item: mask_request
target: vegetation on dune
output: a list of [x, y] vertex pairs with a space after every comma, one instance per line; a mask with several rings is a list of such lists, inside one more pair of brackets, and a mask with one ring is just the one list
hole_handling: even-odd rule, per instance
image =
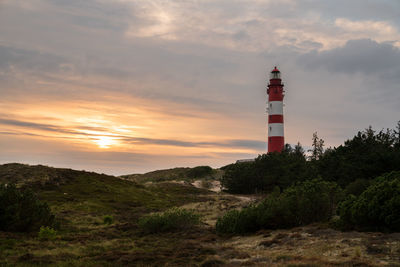
[[36, 231], [42, 226], [55, 226], [55, 217], [51, 212], [49, 207], [46, 203], [39, 200], [32, 190], [28, 189], [22, 190], [17, 189], [14, 184], [2, 185], [0, 183], [0, 230], [5, 231], [25, 232]]
[[38, 238], [41, 240], [53, 240], [57, 238], [57, 231], [54, 229], [50, 227], [46, 226], [41, 226], [39, 231], [38, 234]]
[[232, 210], [226, 213], [223, 217], [219, 218], [216, 224], [216, 230], [220, 233], [235, 233], [239, 234], [253, 232], [262, 229], [271, 229], [288, 228], [308, 224], [313, 222], [328, 221], [335, 212], [335, 207], [342, 196], [341, 189], [334, 183], [315, 179], [299, 183], [288, 188], [284, 192], [280, 194], [278, 189], [260, 203], [248, 207], [241, 210]]
[[225, 173], [221, 180], [221, 185], [231, 193], [241, 193], [245, 194], [270, 191], [274, 189], [277, 186], [283, 189], [289, 186], [296, 181], [302, 181], [306, 179], [307, 175], [307, 163], [304, 156], [289, 152], [282, 153], [270, 153], [261, 155], [252, 162], [237, 163], [225, 168]]
[[358, 179], [363, 179], [370, 180], [382, 174], [387, 172], [400, 170], [400, 141], [396, 135], [396, 131], [392, 130], [381, 131], [377, 133], [371, 127], [359, 133], [350, 140], [347, 140], [344, 144], [336, 148], [326, 150], [320, 160], [316, 161], [314, 165], [320, 176], [327, 180], [336, 182], [343, 187]]
[[[9, 266], [43, 265], [58, 266], [105, 266], [118, 265], [161, 266], [165, 265], [182, 266], [207, 266], [215, 264], [224, 264], [229, 265], [237, 259], [249, 265], [260, 265], [287, 264], [295, 262], [299, 264], [314, 262], [326, 263], [326, 256], [322, 259], [315, 255], [331, 252], [332, 248], [325, 245], [327, 232], [331, 243], [338, 244], [341, 248], [331, 253], [355, 255], [350, 245], [349, 237], [359, 238], [359, 232], [341, 233], [333, 230], [319, 229], [320, 225], [274, 231], [264, 230], [262, 235], [231, 239], [217, 236], [213, 230], [196, 223], [184, 223], [187, 227], [177, 227], [179, 220], [156, 219], [154, 234], [143, 234], [150, 233], [139, 226], [139, 219], [151, 214], [160, 214], [174, 206], [188, 205], [192, 202], [200, 202], [211, 209], [213, 205], [222, 211], [232, 206], [239, 207], [238, 201], [234, 196], [212, 195], [208, 192], [188, 185], [165, 182], [143, 185], [110, 176], [79, 171], [65, 172], [66, 176], [61, 175], [57, 169], [41, 166], [41, 171], [45, 173], [47, 168], [52, 173], [60, 177], [62, 183], [53, 183], [51, 178], [46, 184], [36, 183], [30, 178], [28, 183], [21, 179], [22, 189], [33, 188], [41, 201], [46, 201], [54, 214], [61, 222], [61, 227], [56, 231], [50, 227], [44, 227], [37, 233], [28, 234], [0, 231], [0, 265]], [[282, 215], [278, 213], [293, 207], [296, 211], [311, 204], [307, 198], [315, 199], [310, 192], [319, 192], [325, 183], [335, 185], [331, 182], [306, 180], [296, 186], [303, 186], [288, 194], [290, 187], [281, 193], [279, 187], [275, 187], [272, 194], [263, 203], [263, 210], [269, 207], [270, 211], [266, 213], [260, 209], [256, 215], [261, 214], [257, 227], [266, 221], [276, 225], [260, 227], [281, 228], [280, 217], [296, 219], [301, 223], [312, 216], [305, 212], [304, 218], [294, 212]], [[395, 243], [396, 236], [391, 236], [391, 244], [369, 243], [370, 233], [365, 233], [364, 238], [357, 243], [361, 248], [358, 254], [361, 260], [369, 251], [382, 251], [379, 257], [393, 260], [398, 250]], [[301, 248], [305, 252], [304, 257], [294, 256], [289, 252], [294, 246]], [[173, 225], [172, 229], [160, 232], [163, 223]], [[104, 223], [107, 217], [114, 217], [113, 224]], [[341, 242], [339, 235], [346, 235], [347, 242]], [[331, 259], [339, 263], [348, 262], [344, 259]], [[318, 203], [326, 206], [323, 196]], [[311, 237], [307, 237], [307, 231], [314, 231]], [[253, 218], [251, 212], [242, 215]], [[244, 223], [255, 222], [250, 220], [240, 220]], [[272, 249], [258, 249], [270, 245]], [[260, 262], [260, 253], [265, 256]]]
[[145, 216], [139, 219], [138, 224], [141, 229], [146, 233], [151, 233], [166, 232], [180, 230], [184, 230], [199, 224], [200, 222], [200, 215], [195, 213], [193, 210], [180, 209], [175, 207], [166, 211], [162, 213], [157, 213]]
[[161, 170], [154, 171], [143, 174], [136, 174], [124, 175], [120, 177], [142, 183], [151, 182], [159, 182], [176, 180], [177, 181], [193, 182], [196, 179], [211, 179], [215, 180], [220, 178], [222, 174], [222, 170], [214, 169], [208, 166], [198, 166], [191, 168], [177, 168]]
[[[397, 131], [388, 130], [377, 133], [370, 128], [363, 131], [337, 148], [323, 150], [324, 142], [314, 133], [311, 157], [307, 157], [300, 143], [293, 148], [287, 145], [282, 153], [272, 153], [260, 156], [253, 162], [227, 165], [221, 170], [214, 170], [207, 166], [156, 171], [148, 174], [119, 178], [107, 175], [75, 170], [17, 164], [0, 164], [0, 183], [17, 185], [0, 186], [0, 225], [8, 225], [0, 230], [0, 265], [11, 266], [40, 265], [71, 266], [148, 265], [152, 266], [173, 265], [208, 266], [214, 264], [230, 264], [234, 258], [243, 259], [251, 256], [239, 253], [246, 246], [248, 254], [257, 251], [257, 257], [239, 262], [260, 265], [258, 252], [269, 253], [262, 264], [288, 263], [295, 258], [287, 255], [295, 245], [309, 251], [316, 250], [311, 258], [296, 258], [301, 263], [313, 262], [320, 255], [352, 255], [360, 259], [369, 254], [398, 261], [399, 246], [397, 235], [393, 234], [389, 245], [386, 238], [389, 234], [378, 234], [351, 232], [339, 232], [325, 227], [334, 225], [345, 229], [383, 231], [400, 231], [400, 123]], [[233, 193], [268, 193], [265, 199], [240, 210], [230, 210], [217, 220], [216, 227], [217, 233], [240, 234], [266, 229], [276, 229], [302, 226], [291, 230], [262, 231], [262, 235], [228, 239], [217, 235], [213, 229], [202, 227], [200, 215], [193, 210], [175, 208], [184, 205], [189, 208], [195, 207], [204, 217], [209, 216], [196, 205], [200, 204], [207, 209], [216, 209], [211, 221], [231, 207], [243, 207], [245, 202], [237, 201], [239, 197], [217, 194], [182, 183], [168, 182], [172, 180], [189, 181], [201, 178], [205, 186], [224, 172], [222, 183], [226, 190]], [[334, 245], [350, 249], [337, 254], [332, 247], [317, 247], [325, 243], [328, 235]], [[285, 244], [290, 247], [281, 256], [274, 254]], [[304, 226], [316, 222], [327, 222], [336, 214], [330, 224], [325, 223], [312, 226]], [[257, 250], [260, 246], [271, 246], [272, 250]], [[54, 223], [54, 214], [60, 224], [59, 229]], [[29, 234], [11, 231], [34, 231]], [[337, 239], [338, 235], [347, 236], [342, 240]], [[310, 238], [308, 230], [315, 231]], [[265, 240], [254, 242], [260, 236]], [[318, 237], [321, 243], [313, 243]], [[154, 183], [142, 184], [149, 181]]]
[[364, 192], [370, 185], [371, 184], [371, 180], [363, 179], [358, 179], [348, 184], [345, 188], [345, 194], [348, 195], [353, 195], [357, 196]]
[[[188, 263], [195, 265], [203, 261], [210, 254], [210, 250], [200, 245], [193, 246], [190, 242], [209, 233], [207, 229], [184, 229], [185, 235], [173, 232], [164, 233], [164, 237], [149, 235], [143, 236], [142, 230], [138, 228], [138, 219], [152, 212], [164, 211], [170, 208], [194, 202], [200, 202], [205, 200], [209, 191], [182, 184], [163, 182], [145, 186], [132, 181], [126, 180], [111, 176], [89, 172], [53, 168], [45, 166], [32, 166], [20, 164], [6, 164], [0, 166], [0, 183], [8, 183], [13, 180], [18, 182], [18, 191], [24, 192], [32, 188], [41, 204], [45, 202], [61, 224], [57, 231], [52, 227], [43, 227], [39, 230], [46, 223], [40, 223], [38, 227], [34, 232], [29, 234], [0, 231], [0, 265], [11, 266], [24, 266], [29, 263], [35, 265], [80, 266], [103, 266], [135, 264], [147, 266], [153, 264], [160, 266], [167, 264], [182, 265]], [[11, 172], [17, 179], [12, 178]], [[113, 219], [111, 225], [109, 218]], [[5, 203], [1, 201], [0, 206]]]
[[[400, 231], [400, 202], [399, 171], [384, 175], [374, 180], [373, 178], [384, 173], [400, 170], [400, 122], [396, 130], [387, 130], [376, 133], [371, 127], [359, 133], [352, 139], [347, 141], [340, 147], [323, 150], [324, 142], [314, 132], [313, 139], [313, 148], [308, 159], [299, 143], [293, 150], [288, 144], [281, 153], [272, 153], [261, 155], [253, 162], [232, 164], [225, 167], [225, 173], [222, 179], [222, 184], [229, 193], [243, 193], [266, 192], [271, 194], [262, 203], [240, 210], [230, 211], [218, 220], [216, 226], [218, 233], [242, 233], [251, 232], [264, 228], [273, 229], [290, 227], [328, 220], [335, 214], [337, 205], [340, 204], [337, 213], [340, 217], [334, 224], [344, 229]], [[272, 193], [273, 189], [279, 191], [284, 190], [282, 194]], [[343, 197], [347, 197], [343, 202], [339, 202]], [[313, 177], [320, 177], [318, 179], [309, 180]]]
[[213, 170], [211, 167], [207, 166], [199, 166], [192, 168], [187, 172], [187, 176], [191, 178], [195, 178], [202, 177], [210, 176], [213, 174]]
[[[165, 183], [155, 184], [147, 187], [132, 181], [122, 179], [112, 176], [90, 172], [54, 168], [41, 165], [33, 166], [22, 164], [5, 164], [0, 166], [0, 183], [8, 183], [11, 181], [16, 181], [22, 190], [31, 188], [37, 195], [39, 200], [47, 202], [55, 212], [60, 212], [66, 209], [92, 213], [98, 212], [102, 216], [114, 213], [120, 214], [124, 211], [134, 211], [133, 214], [139, 213], [140, 216], [147, 209], [151, 211], [159, 211], [188, 202], [198, 199], [198, 195], [208, 193], [204, 190], [199, 189], [177, 184]], [[12, 178], [9, 172], [17, 178]]]
[[[6, 164], [0, 165], [0, 183], [12, 183], [18, 186], [28, 186], [32, 188], [37, 188], [57, 186], [70, 182], [77, 176], [83, 173], [88, 173], [90, 172], [86, 172], [63, 168], [54, 168], [42, 165], [35, 165], [33, 166], [25, 164], [13, 163]], [[90, 173], [95, 176], [100, 174]]]
[[313, 147], [310, 151], [310, 157], [306, 156], [302, 147], [299, 143], [292, 149], [288, 144], [281, 153], [270, 153], [258, 156], [254, 162], [232, 164], [224, 167], [225, 172], [221, 180], [222, 185], [229, 193], [244, 193], [271, 192], [275, 186], [279, 186], [282, 190], [297, 182], [319, 177], [324, 180], [338, 183], [343, 188], [350, 186], [347, 190], [351, 193], [360, 194], [368, 185], [368, 181], [387, 172], [400, 170], [400, 141], [398, 133], [400, 129], [400, 125], [398, 129], [375, 132], [371, 127], [361, 132], [337, 148], [330, 148], [323, 152], [324, 142], [314, 132], [313, 139]]
[[112, 215], [105, 215], [103, 218], [103, 223], [107, 225], [111, 225], [114, 221], [114, 219]]
[[349, 195], [347, 199], [341, 203], [338, 209], [338, 212], [340, 216], [339, 226], [345, 229], [372, 230], [373, 231], [400, 231], [400, 172], [392, 172], [376, 178], [368, 188], [359, 196]]

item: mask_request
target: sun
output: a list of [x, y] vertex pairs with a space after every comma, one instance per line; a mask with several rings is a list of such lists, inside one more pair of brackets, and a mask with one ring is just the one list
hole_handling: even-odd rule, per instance
[[93, 140], [97, 145], [100, 148], [102, 148], [106, 149], [113, 145], [114, 145], [118, 142], [117, 141], [115, 138], [108, 136], [96, 136], [94, 140]]

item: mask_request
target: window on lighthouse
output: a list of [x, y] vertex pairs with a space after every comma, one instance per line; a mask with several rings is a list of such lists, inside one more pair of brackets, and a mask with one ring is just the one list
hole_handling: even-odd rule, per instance
[[270, 79], [280, 79], [281, 77], [281, 76], [279, 71], [273, 71], [272, 73], [271, 71]]

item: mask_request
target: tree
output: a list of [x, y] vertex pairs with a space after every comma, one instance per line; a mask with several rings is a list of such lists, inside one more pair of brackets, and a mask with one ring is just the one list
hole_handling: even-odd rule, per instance
[[287, 143], [286, 143], [282, 151], [284, 153], [289, 153], [293, 152], [293, 149], [291, 145]]
[[323, 154], [323, 152], [324, 140], [319, 138], [316, 131], [315, 133], [314, 131], [312, 141], [313, 141], [312, 146], [314, 148], [308, 151], [311, 152], [310, 159], [313, 160], [318, 160]]
[[400, 172], [391, 172], [376, 178], [368, 188], [359, 196], [349, 195], [347, 199], [339, 204], [338, 208], [340, 216], [340, 221], [339, 225], [345, 229], [352, 229], [372, 231], [400, 231]]
[[[270, 153], [261, 155], [256, 158], [254, 162], [247, 162], [234, 164], [224, 167], [225, 172], [221, 180], [222, 186], [228, 191], [232, 193], [244, 193], [265, 192], [269, 192], [273, 190], [277, 187], [284, 189], [298, 181], [302, 181], [309, 177], [309, 174], [307, 162], [303, 154], [286, 149], [279, 153]], [[301, 153], [301, 148], [297, 148]]]
[[395, 145], [396, 147], [400, 147], [400, 121], [398, 121], [396, 126], [396, 130], [394, 130], [394, 135]]
[[293, 153], [298, 156], [304, 157], [305, 155], [305, 151], [301, 145], [299, 141], [295, 146], [294, 149]]
[[22, 190], [17, 189], [15, 185], [11, 184], [7, 185], [0, 185], [0, 231], [9, 231], [22, 232], [37, 231], [42, 226], [55, 226], [55, 218], [46, 202], [41, 202], [33, 192], [34, 191], [28, 189]]
[[363, 131], [359, 131], [353, 138], [348, 140], [342, 145], [333, 149], [325, 151], [318, 161], [314, 161], [319, 173], [325, 180], [335, 181], [343, 187], [345, 187], [349, 184], [358, 179], [365, 179], [370, 180], [384, 173], [396, 170], [400, 170], [400, 150], [394, 146], [395, 140], [393, 130], [382, 130], [376, 133], [371, 126]]
[[226, 166], [224, 175], [221, 179], [221, 186], [231, 193], [243, 193], [247, 194], [250, 193], [254, 193], [256, 190], [261, 188], [260, 183], [261, 183], [260, 179], [256, 176], [255, 171], [254, 162], [244, 162], [240, 163], [233, 164]]

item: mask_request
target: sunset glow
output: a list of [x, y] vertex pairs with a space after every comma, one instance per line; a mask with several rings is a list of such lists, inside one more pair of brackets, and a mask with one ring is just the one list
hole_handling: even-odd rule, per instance
[[[367, 5], [344, 2], [312, 1], [186, 1], [101, 1], [91, 0], [80, 2], [36, 0], [28, 1], [13, 0], [0, 2], [0, 163], [15, 162], [50, 165], [92, 170], [115, 174], [133, 173], [180, 166], [210, 165], [217, 167], [265, 153], [267, 136], [266, 91], [268, 72], [277, 64], [285, 82], [285, 141], [291, 144], [302, 143], [306, 148], [310, 146], [312, 133], [317, 131], [327, 146], [336, 146], [371, 124], [376, 129], [393, 127], [398, 119], [400, 97], [398, 88], [400, 73], [400, 22], [395, 11], [400, 9], [398, 1], [369, 1]], [[374, 10], [374, 16], [369, 15], [369, 7]]]
[[107, 136], [99, 136], [94, 138], [94, 142], [98, 145], [99, 148], [103, 148], [105, 149], [110, 147], [111, 146], [116, 144], [117, 142], [118, 141], [114, 138]]

